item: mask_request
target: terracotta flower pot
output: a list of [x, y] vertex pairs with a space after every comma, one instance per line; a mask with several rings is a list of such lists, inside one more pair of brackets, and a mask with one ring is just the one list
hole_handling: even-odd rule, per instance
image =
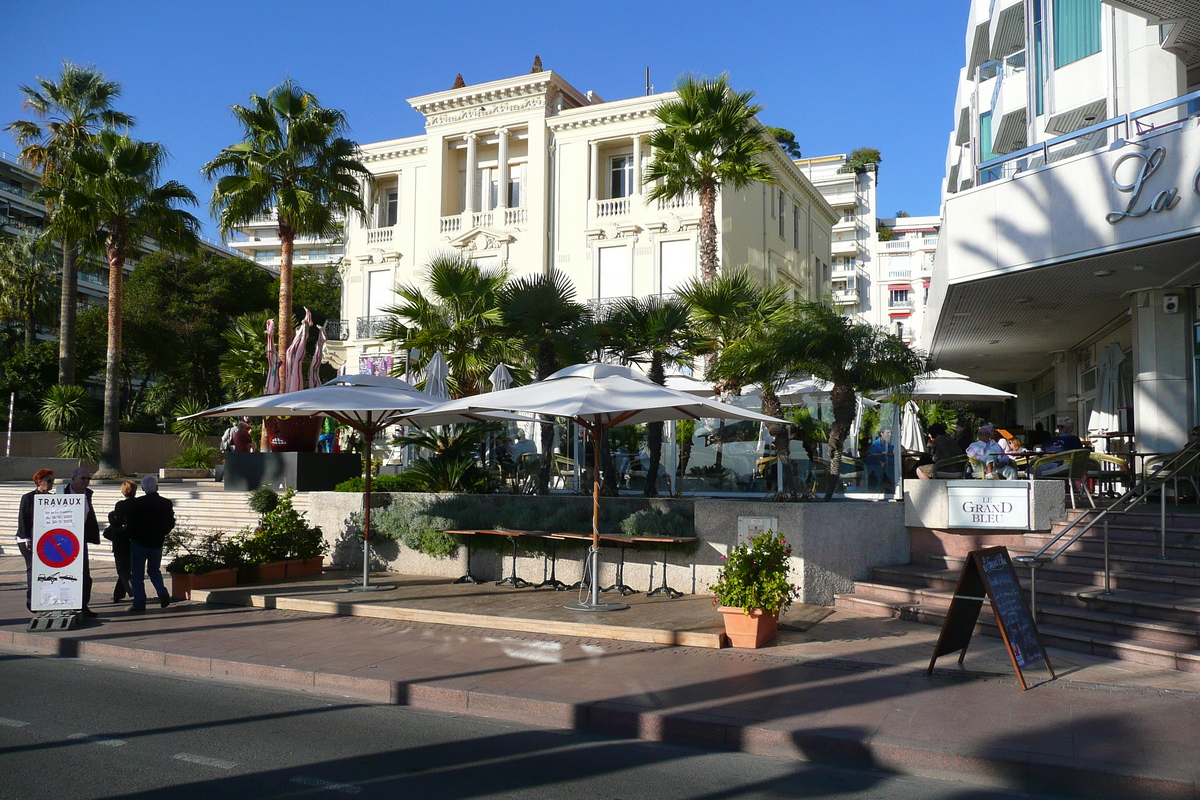
[[287, 578], [314, 576], [322, 574], [324, 556], [303, 559], [289, 559], [287, 569]]
[[198, 589], [221, 588], [235, 585], [238, 569], [220, 569], [197, 575], [171, 573], [171, 596], [176, 599], [191, 599], [192, 590]]
[[724, 620], [726, 635], [732, 647], [757, 648], [775, 638], [778, 628], [778, 614], [767, 614], [761, 609], [756, 609], [748, 615], [739, 607], [718, 606]]
[[278, 582], [284, 580], [287, 576], [288, 560], [283, 560], [256, 565], [258, 569], [257, 582], [262, 583]]

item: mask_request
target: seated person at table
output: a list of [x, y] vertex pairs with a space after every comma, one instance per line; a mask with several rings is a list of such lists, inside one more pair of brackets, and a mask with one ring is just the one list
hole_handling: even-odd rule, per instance
[[522, 431], [517, 431], [515, 438], [509, 452], [513, 460], [519, 462], [522, 456], [531, 454], [536, 456], [537, 450], [535, 443], [527, 439]]
[[1057, 423], [1058, 434], [1047, 442], [1042, 449], [1047, 453], [1057, 453], [1065, 451], [1082, 449], [1083, 445], [1079, 437], [1074, 434], [1074, 421], [1068, 417], [1064, 417]]
[[978, 440], [970, 445], [967, 449], [967, 455], [979, 462], [982, 466], [982, 473], [975, 476], [997, 475], [1004, 479], [1016, 479], [1017, 471], [1015, 466], [997, 443], [993, 440], [994, 434], [991, 428], [987, 426], [978, 428]]
[[930, 425], [928, 433], [930, 443], [928, 449], [933, 463], [918, 466], [917, 471], [918, 478], [929, 479], [935, 476], [937, 462], [947, 460], [964, 454], [963, 449], [955, 438], [947, 432], [946, 426], [940, 422], [936, 422]]
[[894, 485], [892, 479], [892, 472], [894, 461], [894, 447], [892, 441], [892, 431], [889, 427], [881, 430], [869, 447], [868, 452], [864, 459], [867, 470], [867, 476], [868, 488], [878, 481], [881, 487]]
[[1050, 438], [1049, 433], [1045, 429], [1041, 422], [1037, 422], [1033, 431], [1026, 433], [1026, 443], [1028, 447], [1033, 448], [1044, 445]]

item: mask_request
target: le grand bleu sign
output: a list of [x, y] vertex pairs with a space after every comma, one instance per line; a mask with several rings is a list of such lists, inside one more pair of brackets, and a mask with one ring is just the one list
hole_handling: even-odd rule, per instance
[[1028, 530], [1030, 526], [1029, 485], [1026, 481], [976, 480], [947, 481], [948, 510], [947, 521], [949, 528], [983, 528], [1021, 530]]

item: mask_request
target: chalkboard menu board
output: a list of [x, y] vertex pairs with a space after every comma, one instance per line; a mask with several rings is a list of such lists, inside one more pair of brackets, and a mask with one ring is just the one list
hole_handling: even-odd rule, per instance
[[1028, 688], [1022, 671], [1039, 662], [1044, 662], [1053, 680], [1054, 673], [1041, 641], [1006, 548], [994, 547], [971, 552], [963, 569], [927, 672], [931, 675], [937, 658], [948, 653], [960, 652], [958, 663], [962, 663], [984, 601], [989, 600], [1007, 649], [1023, 689]]

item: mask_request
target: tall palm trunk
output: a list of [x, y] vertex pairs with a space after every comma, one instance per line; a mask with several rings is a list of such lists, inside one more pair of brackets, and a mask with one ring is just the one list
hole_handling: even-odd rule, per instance
[[[657, 480], [661, 459], [664, 423], [660, 421], [648, 423], [647, 428], [648, 467], [645, 476], [644, 496], [651, 497], [658, 497]], [[665, 385], [665, 373], [661, 353], [656, 352], [652, 357], [649, 370], [649, 377], [651, 381], [659, 385]]]
[[296, 230], [281, 220], [279, 224], [279, 233], [281, 244], [280, 281], [277, 328], [278, 329], [277, 352], [279, 360], [279, 384], [281, 393], [286, 385], [287, 358], [286, 354], [292, 338], [293, 270], [294, 243], [296, 235]]
[[[541, 458], [538, 477], [537, 494], [542, 495], [549, 494], [549, 482], [554, 455], [553, 448], [555, 428], [553, 424], [539, 424]], [[554, 342], [548, 338], [544, 338], [538, 343], [537, 366], [537, 380], [543, 380], [555, 372], [557, 364], [554, 351]], [[553, 422], [553, 417], [545, 417], [549, 422]]]
[[107, 259], [109, 264], [108, 329], [104, 399], [102, 443], [97, 475], [114, 477], [122, 474], [120, 446], [120, 373], [122, 354], [122, 318], [123, 268], [125, 260], [125, 247], [120, 230], [110, 231], [107, 243]]
[[62, 265], [59, 334], [59, 352], [58, 381], [59, 385], [73, 385], [75, 381], [75, 332], [76, 328], [78, 275], [77, 268], [77, 252], [74, 245], [63, 242], [62, 247]]
[[701, 212], [699, 230], [699, 256], [701, 280], [706, 283], [714, 281], [719, 267], [717, 240], [717, 227], [715, 217], [716, 185], [710, 182], [701, 186], [699, 190], [699, 200]]
[[830, 501], [839, 484], [843, 445], [853, 422], [856, 411], [856, 401], [853, 386], [835, 383], [830, 392], [830, 399], [833, 418], [830, 428], [828, 443], [830, 449], [826, 493], [824, 499]]

